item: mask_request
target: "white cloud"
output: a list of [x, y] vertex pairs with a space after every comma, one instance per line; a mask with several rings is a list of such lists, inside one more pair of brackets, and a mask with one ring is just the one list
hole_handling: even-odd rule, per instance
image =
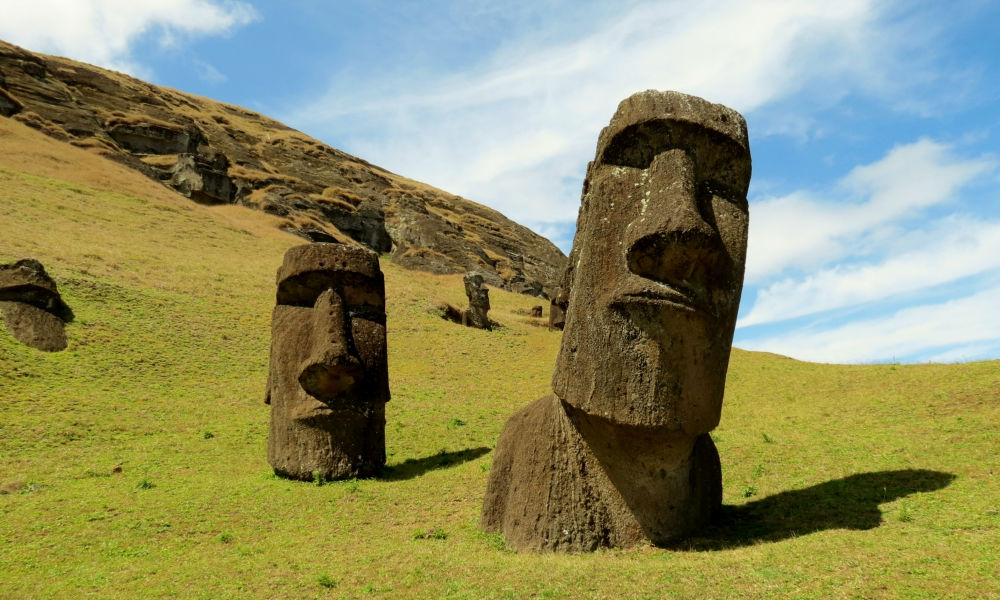
[[788, 334], [741, 342], [740, 346], [747, 349], [779, 353], [799, 359], [820, 362], [867, 362], [905, 360], [920, 353], [939, 349], [943, 351], [936, 356], [951, 360], [962, 355], [951, 354], [962, 350], [944, 350], [951, 346], [960, 345], [965, 348], [974, 348], [981, 344], [995, 344], [1000, 337], [1000, 311], [996, 310], [1000, 296], [1000, 286], [994, 286], [970, 296], [942, 303], [916, 306], [902, 309], [889, 316], [856, 321], [826, 330], [798, 330]]
[[779, 321], [884, 299], [897, 294], [904, 294], [1000, 268], [1000, 222], [982, 223], [952, 217], [944, 220], [928, 235], [909, 235], [916, 247], [906, 252], [890, 255], [876, 264], [838, 265], [808, 274], [801, 279], [787, 278], [772, 284], [758, 292], [750, 312], [738, 322], [738, 328]]
[[841, 180], [839, 187], [845, 194], [835, 198], [817, 198], [810, 192], [795, 192], [785, 196], [754, 202], [751, 208], [750, 232], [746, 278], [748, 283], [757, 283], [791, 268], [810, 268], [839, 261], [887, 233], [886, 228], [898, 222], [920, 216], [923, 209], [951, 201], [961, 187], [995, 168], [996, 162], [986, 157], [964, 160], [954, 156], [949, 147], [923, 138], [915, 143], [895, 147], [882, 159], [869, 165], [857, 167]]
[[[421, 71], [420, 77], [358, 80], [357, 73], [339, 75], [320, 98], [300, 106], [284, 119], [376, 163], [496, 208], [517, 221], [574, 221], [579, 200], [580, 182], [587, 162], [592, 156], [596, 137], [621, 98], [645, 88], [675, 89], [707, 97], [747, 112], [792, 95], [817, 78], [840, 83], [836, 88], [846, 91], [860, 87], [880, 87], [884, 79], [910, 76], [909, 71], [886, 73], [881, 65], [890, 65], [894, 38], [877, 26], [879, 14], [874, 1], [861, 0], [827, 3], [780, 0], [761, 1], [719, 0], [696, 3], [677, 1], [640, 3], [623, 14], [619, 19], [579, 40], [546, 46], [514, 40], [473, 72], [435, 77]], [[539, 132], [547, 132], [539, 144]]]
[[134, 74], [143, 74], [144, 68], [135, 62], [131, 54], [132, 45], [143, 35], [157, 28], [162, 44], [174, 44], [178, 35], [207, 35], [225, 32], [236, 26], [246, 24], [258, 18], [256, 11], [248, 3], [235, 1], [198, 0], [31, 0], [24, 2], [9, 2], [3, 8], [3, 17], [0, 21], [0, 37], [30, 50], [66, 56], [82, 61]]
[[218, 84], [225, 83], [229, 78], [211, 64], [195, 58], [194, 63], [195, 69], [199, 79], [210, 84]]

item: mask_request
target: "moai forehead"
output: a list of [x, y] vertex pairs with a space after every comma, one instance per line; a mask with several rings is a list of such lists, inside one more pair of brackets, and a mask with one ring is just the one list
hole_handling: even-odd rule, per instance
[[[746, 121], [738, 112], [723, 105], [709, 102], [701, 98], [673, 91], [646, 90], [633, 95], [622, 101], [607, 127], [602, 129], [597, 144], [596, 161], [617, 163], [621, 161], [649, 164], [656, 151], [673, 142], [680, 141], [686, 130], [685, 123], [704, 130], [703, 135], [716, 134], [731, 140], [741, 147], [749, 158], [749, 149]], [[634, 152], [632, 160], [624, 158]]]
[[375, 308], [384, 309], [384, 277], [379, 268], [378, 255], [368, 249], [340, 244], [316, 243], [293, 247], [286, 252], [283, 263], [277, 273], [277, 305], [312, 306], [318, 296], [327, 289], [335, 290], [349, 306], [365, 305]]

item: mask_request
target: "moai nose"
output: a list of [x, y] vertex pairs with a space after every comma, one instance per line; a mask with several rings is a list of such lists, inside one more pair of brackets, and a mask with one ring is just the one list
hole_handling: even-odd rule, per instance
[[658, 154], [647, 169], [645, 183], [640, 187], [643, 206], [640, 216], [629, 228], [626, 253], [629, 270], [642, 277], [669, 284], [692, 288], [700, 288], [725, 252], [719, 235], [702, 214], [699, 202], [694, 160], [688, 152], [680, 149], [673, 149]]
[[306, 392], [318, 399], [325, 402], [332, 400], [350, 391], [359, 384], [363, 377], [364, 371], [358, 360], [350, 354], [350, 324], [346, 321], [342, 298], [330, 288], [319, 295], [314, 305], [313, 350], [303, 364], [299, 377], [299, 383]]

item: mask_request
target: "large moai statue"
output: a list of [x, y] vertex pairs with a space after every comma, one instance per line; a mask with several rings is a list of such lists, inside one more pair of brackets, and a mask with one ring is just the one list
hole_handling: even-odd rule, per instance
[[599, 138], [595, 160], [588, 167], [570, 262], [572, 269], [566, 322], [553, 380], [553, 392], [512, 415], [501, 434], [487, 488], [481, 523], [486, 530], [502, 532], [510, 547], [519, 550], [589, 551], [601, 547], [625, 547], [639, 543], [667, 544], [686, 536], [707, 524], [721, 505], [721, 462], [709, 433], [719, 421], [733, 333], [742, 288], [748, 225], [747, 191], [752, 171], [745, 120], [734, 110], [677, 92], [645, 91], [625, 99]]
[[490, 330], [492, 326], [487, 314], [490, 309], [489, 289], [484, 287], [484, 277], [478, 272], [470, 271], [463, 278], [466, 293], [469, 300], [469, 307], [463, 314], [463, 324], [476, 328]]
[[23, 259], [14, 263], [0, 265], [0, 312], [8, 330], [15, 339], [27, 345], [43, 351], [60, 351], [67, 347], [65, 324], [73, 319], [73, 312], [62, 299], [55, 282], [48, 274], [41, 263], [34, 259]]
[[385, 404], [389, 399], [386, 345], [384, 281], [376, 253], [362, 248], [337, 244], [317, 243], [293, 247], [287, 251], [277, 275], [277, 304], [272, 315], [272, 339], [266, 401], [272, 405], [268, 445], [268, 461], [279, 475], [306, 481], [317, 476], [329, 479], [375, 476], [385, 464]]

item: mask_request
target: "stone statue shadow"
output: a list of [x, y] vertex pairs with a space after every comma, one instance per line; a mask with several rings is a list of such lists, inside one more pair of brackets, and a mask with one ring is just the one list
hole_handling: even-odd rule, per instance
[[401, 463], [384, 467], [378, 479], [391, 481], [407, 480], [418, 477], [432, 470], [448, 467], [470, 461], [490, 452], [491, 448], [483, 447], [479, 447], [450, 452], [441, 452], [418, 459], [408, 459]]
[[671, 547], [678, 550], [710, 551], [783, 540], [827, 529], [842, 529], [865, 530], [876, 528], [883, 522], [879, 505], [916, 493], [943, 489], [955, 479], [955, 475], [939, 471], [906, 469], [855, 474], [802, 489], [783, 492], [739, 506], [723, 505], [719, 518], [697, 537], [687, 539]]

